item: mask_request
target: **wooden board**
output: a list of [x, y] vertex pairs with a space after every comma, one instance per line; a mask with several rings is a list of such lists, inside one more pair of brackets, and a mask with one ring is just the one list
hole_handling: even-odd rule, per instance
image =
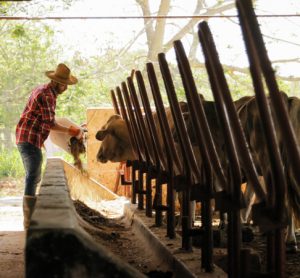
[[114, 114], [113, 108], [88, 108], [87, 111], [87, 127], [88, 131], [87, 148], [87, 167], [89, 176], [93, 178], [100, 183], [106, 186], [111, 190], [113, 190], [116, 178], [117, 170], [119, 163], [113, 163], [109, 162], [104, 164], [97, 161], [96, 156], [100, 147], [101, 143], [100, 141], [96, 140], [95, 136], [97, 132], [106, 122], [110, 116]]

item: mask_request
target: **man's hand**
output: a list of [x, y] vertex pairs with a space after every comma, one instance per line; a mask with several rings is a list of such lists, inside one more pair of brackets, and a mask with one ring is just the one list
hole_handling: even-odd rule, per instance
[[83, 129], [74, 127], [75, 126], [70, 126], [68, 130], [68, 134], [73, 137], [75, 137], [79, 140], [83, 138], [84, 133]]

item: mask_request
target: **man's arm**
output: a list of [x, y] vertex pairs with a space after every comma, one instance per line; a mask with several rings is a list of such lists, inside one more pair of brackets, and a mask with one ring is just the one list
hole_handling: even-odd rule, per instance
[[59, 124], [54, 120], [54, 124], [51, 128], [51, 130], [52, 130], [60, 132], [69, 134], [69, 135], [78, 138], [76, 139], [81, 139], [83, 135], [83, 130], [81, 128], [77, 128], [73, 126], [67, 127], [64, 126]]
[[51, 130], [52, 130], [65, 133], [69, 133], [69, 128], [61, 125], [59, 124], [54, 120], [54, 124], [51, 128]]

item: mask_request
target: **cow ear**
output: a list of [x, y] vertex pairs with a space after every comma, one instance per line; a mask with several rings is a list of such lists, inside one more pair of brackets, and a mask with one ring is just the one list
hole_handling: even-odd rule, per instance
[[106, 129], [102, 130], [99, 130], [96, 134], [96, 136], [95, 136], [97, 140], [101, 141], [104, 140], [104, 139], [107, 134], [108, 130]]

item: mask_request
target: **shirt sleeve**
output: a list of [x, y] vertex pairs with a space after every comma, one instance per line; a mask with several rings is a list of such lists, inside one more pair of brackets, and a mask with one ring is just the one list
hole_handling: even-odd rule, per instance
[[48, 95], [42, 95], [41, 98], [41, 110], [42, 118], [43, 122], [50, 125], [50, 127], [54, 126], [55, 116], [55, 112], [56, 100], [52, 97]]

